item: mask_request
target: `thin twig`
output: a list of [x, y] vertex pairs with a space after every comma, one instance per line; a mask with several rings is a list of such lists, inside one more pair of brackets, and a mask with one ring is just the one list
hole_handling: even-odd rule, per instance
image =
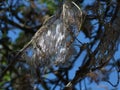
[[24, 51], [25, 49], [29, 47], [32, 41], [32, 40], [26, 44], [15, 56], [11, 62], [3, 71], [0, 76], [1, 80], [2, 78], [5, 74], [10, 68], [12, 66], [16, 63], [19, 59], [18, 59]]

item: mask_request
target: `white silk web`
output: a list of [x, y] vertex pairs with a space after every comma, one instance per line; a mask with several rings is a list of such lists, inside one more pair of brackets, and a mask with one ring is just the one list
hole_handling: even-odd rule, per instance
[[36, 67], [41, 66], [39, 67], [47, 66], [58, 65], [58, 66], [63, 64], [67, 62], [68, 61], [73, 60], [76, 54], [76, 51], [73, 44], [72, 44], [75, 40], [75, 39], [79, 33], [81, 27], [82, 19], [82, 12], [80, 8], [73, 2], [65, 2], [62, 7], [62, 9], [61, 13], [58, 14], [60, 15], [54, 15], [50, 18], [47, 21], [36, 33], [31, 40], [21, 51], [23, 50], [23, 52], [22, 56], [29, 64], [34, 66]]

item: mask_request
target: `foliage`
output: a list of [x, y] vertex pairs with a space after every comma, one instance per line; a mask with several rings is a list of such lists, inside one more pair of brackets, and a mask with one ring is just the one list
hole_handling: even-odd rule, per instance
[[[97, 84], [102, 88], [100, 85], [100, 82], [106, 82], [113, 86], [113, 87], [117, 87], [119, 83], [120, 61], [120, 57], [116, 57], [116, 54], [119, 49], [120, 43], [119, 45], [120, 39], [120, 1], [118, 0], [93, 0], [92, 4], [85, 5], [86, 0], [79, 0], [79, 2], [76, 0], [75, 1], [78, 6], [81, 6], [83, 13], [82, 19], [83, 19], [80, 33], [77, 38], [76, 37], [73, 44], [69, 44], [74, 46], [77, 52], [76, 56], [72, 62], [68, 67], [64, 67], [60, 66], [50, 68], [44, 73], [48, 74], [43, 75], [39, 68], [34, 68], [26, 62], [25, 57], [24, 60], [21, 56], [20, 50], [23, 46], [30, 41], [32, 37], [39, 28], [45, 26], [45, 21], [49, 20], [48, 18], [52, 15], [60, 14], [60, 10], [62, 9], [57, 6], [62, 7], [62, 0], [6, 0], [1, 0], [0, 3], [0, 89], [17, 90], [24, 90], [22, 89], [29, 90], [57, 90], [61, 89], [70, 90], [78, 90], [78, 89], [82, 90], [83, 86], [83, 82], [85, 86], [85, 90], [91, 90], [91, 88], [87, 88], [85, 81], [87, 79], [91, 83], [95, 82]], [[110, 80], [110, 76], [112, 73], [116, 73], [116, 77], [117, 79], [114, 85]], [[11, 31], [14, 35], [18, 34], [14, 41], [12, 39], [14, 36], [10, 36]], [[74, 74], [73, 78], [70, 74]], [[84, 40], [80, 39], [84, 37]]]

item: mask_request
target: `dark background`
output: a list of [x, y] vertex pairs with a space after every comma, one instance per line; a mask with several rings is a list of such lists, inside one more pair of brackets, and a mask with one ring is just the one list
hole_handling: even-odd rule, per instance
[[84, 20], [82, 23], [80, 34], [79, 33], [78, 38], [83, 44], [79, 44], [79, 47], [76, 47], [79, 53], [72, 64], [70, 68], [58, 68], [54, 73], [52, 69], [48, 74], [40, 76], [39, 78], [31, 73], [31, 68], [27, 66], [26, 62], [20, 62], [16, 60], [16, 64], [10, 64], [14, 59], [14, 57], [19, 50], [31, 39], [34, 34], [43, 24], [44, 20], [53, 15], [62, 5], [63, 0], [0, 0], [0, 90], [59, 90], [66, 89], [65, 86], [71, 81], [73, 82], [73, 86], [68, 88], [68, 90], [94, 90], [98, 89], [102, 90], [119, 90], [120, 88], [119, 82], [120, 62], [120, 22], [120, 0], [75, 0], [76, 4], [83, 10], [83, 14]]

